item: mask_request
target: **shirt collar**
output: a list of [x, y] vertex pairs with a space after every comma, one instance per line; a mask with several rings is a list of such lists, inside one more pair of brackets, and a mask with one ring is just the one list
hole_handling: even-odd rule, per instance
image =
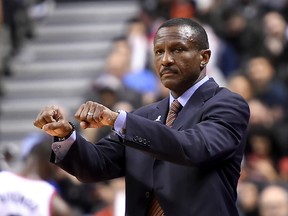
[[[179, 97], [177, 99], [182, 106], [183, 107], [184, 107], [190, 98], [200, 86], [209, 80], [209, 78], [206, 74], [206, 76], [191, 87], [187, 90]], [[175, 99], [170, 92], [170, 102], [169, 100], [170, 106], [171, 104]]]

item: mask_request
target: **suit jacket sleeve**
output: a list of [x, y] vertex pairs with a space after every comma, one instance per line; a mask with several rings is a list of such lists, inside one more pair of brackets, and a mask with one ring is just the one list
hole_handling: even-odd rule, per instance
[[[82, 182], [95, 182], [100, 181], [107, 180], [123, 176], [125, 171], [124, 165], [125, 161], [125, 149], [123, 145], [119, 142], [120, 137], [114, 133], [111, 133], [110, 135], [100, 141], [96, 144], [91, 143], [87, 141], [77, 133], [76, 140], [71, 147], [64, 158], [64, 159], [56, 163], [57, 165], [69, 173], [75, 176]], [[55, 155], [52, 150], [50, 161], [53, 163], [55, 163]]]
[[[246, 131], [250, 114], [249, 109], [247, 104], [239, 95], [232, 93], [226, 89], [219, 88], [213, 97], [206, 101], [201, 102], [196, 106], [187, 104], [180, 112], [171, 129], [165, 125], [134, 114], [128, 114], [127, 118], [126, 127], [125, 145], [141, 150], [160, 160], [165, 160], [184, 165], [206, 165], [216, 163], [220, 163], [234, 156], [239, 149], [244, 149]], [[148, 110], [139, 110], [139, 115], [147, 115]]]

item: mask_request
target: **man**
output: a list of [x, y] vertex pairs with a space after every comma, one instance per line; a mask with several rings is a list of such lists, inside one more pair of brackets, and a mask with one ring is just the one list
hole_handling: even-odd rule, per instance
[[[205, 69], [211, 54], [206, 33], [202, 26], [191, 19], [178, 18], [167, 21], [160, 26], [154, 40], [155, 68], [163, 85], [172, 91], [170, 97], [158, 102], [141, 108], [129, 114], [123, 111], [115, 112], [95, 102], [89, 101], [79, 107], [75, 115], [82, 128], [111, 126], [115, 132], [93, 145], [84, 140], [72, 127], [55, 106], [45, 107], [39, 114], [33, 125], [55, 137], [52, 146], [53, 153], [51, 159], [55, 163], [84, 182], [99, 181], [125, 176], [126, 184], [126, 215], [133, 216], [156, 215], [152, 210], [159, 209], [160, 215], [176, 216], [180, 215], [205, 216], [234, 216], [238, 215], [235, 204], [237, 195], [236, 189], [239, 176], [249, 115], [249, 109], [247, 103], [238, 95], [218, 86], [213, 79], [209, 79], [205, 74]], [[176, 114], [177, 107], [183, 108]], [[171, 103], [170, 113], [167, 112]]]
[[53, 186], [47, 182], [55, 172], [56, 167], [49, 162], [50, 148], [47, 142], [51, 139], [42, 133], [40, 134], [33, 134], [27, 138], [23, 144], [22, 158], [23, 166], [18, 173], [14, 173], [7, 171], [0, 172], [0, 215], [9, 216], [15, 215], [30, 216], [71, 216], [72, 213], [68, 206], [58, 194]]
[[261, 193], [259, 199], [259, 208], [260, 216], [287, 216], [288, 214], [288, 193], [287, 189], [279, 185], [273, 185], [273, 184], [265, 187]]

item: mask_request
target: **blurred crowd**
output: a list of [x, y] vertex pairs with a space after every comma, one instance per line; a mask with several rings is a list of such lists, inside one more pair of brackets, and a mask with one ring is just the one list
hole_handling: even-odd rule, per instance
[[[143, 0], [138, 3], [141, 9], [138, 15], [127, 21], [125, 33], [112, 41], [113, 45], [107, 57], [104, 70], [96, 76], [87, 92], [83, 97], [83, 101], [90, 100], [97, 101], [114, 110], [120, 109], [130, 111], [144, 105], [166, 97], [170, 93], [160, 83], [153, 69], [153, 54], [152, 45], [155, 32], [160, 24], [165, 20], [176, 17], [191, 17], [203, 24], [208, 34], [212, 56], [207, 67], [207, 74], [214, 78], [218, 83], [243, 96], [249, 104], [251, 113], [246, 149], [242, 166], [242, 171], [238, 189], [238, 204], [240, 216], [288, 216], [288, 208], [288, 90], [288, 0], [157, 0]], [[59, 169], [54, 180], [61, 196], [79, 214], [96, 216], [123, 215], [125, 199], [124, 189], [125, 185], [123, 179], [117, 179], [112, 181], [93, 184], [83, 184]], [[109, 133], [111, 129], [89, 129], [83, 130], [77, 128], [90, 142], [95, 142]], [[2, 150], [6, 162], [5, 167], [9, 166], [12, 152]]]

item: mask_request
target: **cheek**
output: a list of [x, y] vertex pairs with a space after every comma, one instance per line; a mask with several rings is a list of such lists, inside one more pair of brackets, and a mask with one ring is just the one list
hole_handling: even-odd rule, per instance
[[178, 67], [182, 70], [186, 71], [190, 68], [192, 67], [190, 66], [189, 62], [184, 62], [182, 61], [178, 63]]
[[196, 68], [197, 65], [200, 65], [198, 56], [190, 54], [186, 53], [188, 54], [184, 54], [180, 56], [178, 57], [180, 58], [175, 58], [175, 62], [176, 61], [179, 68], [183, 68], [187, 69]]
[[157, 59], [159, 58], [154, 57], [154, 69], [157, 73], [157, 75], [159, 71], [161, 66], [160, 60]]

